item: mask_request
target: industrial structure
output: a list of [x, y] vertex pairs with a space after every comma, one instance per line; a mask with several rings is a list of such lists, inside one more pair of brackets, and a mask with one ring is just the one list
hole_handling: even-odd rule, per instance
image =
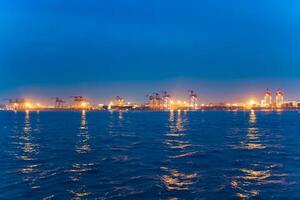
[[163, 94], [162, 99], [163, 103], [162, 101], [163, 105], [163, 107], [166, 111], [167, 110], [171, 109], [171, 98], [170, 94], [167, 93], [167, 91], [162, 91]]
[[132, 109], [138, 105], [132, 104], [130, 102], [126, 102], [124, 98], [119, 96], [115, 96], [117, 97], [109, 103], [108, 105], [109, 106], [105, 106], [105, 108], [107, 107], [108, 111], [109, 110], [127, 110]]
[[189, 103], [190, 109], [195, 110], [198, 108], [198, 95], [192, 90], [190, 90], [189, 93], [190, 93], [189, 98]]
[[194, 110], [198, 109], [198, 95], [192, 90], [190, 90], [189, 93], [189, 101], [186, 101], [173, 98], [167, 91], [163, 91], [160, 93], [156, 93], [156, 92], [149, 96], [148, 101], [148, 108], [151, 110]]
[[61, 109], [65, 108], [64, 105], [65, 101], [61, 99], [58, 97], [53, 97], [52, 99], [56, 100], [55, 101], [54, 108], [57, 109]]
[[69, 98], [73, 98], [73, 101], [71, 105], [70, 106], [71, 109], [80, 110], [88, 110], [92, 108], [90, 104], [87, 99], [82, 96], [72, 96]]
[[125, 99], [119, 96], [117, 96], [111, 103], [111, 105], [122, 107], [125, 105]]
[[247, 102], [237, 102], [233, 103], [227, 102], [203, 104], [199, 105], [199, 97], [197, 93], [192, 90], [189, 90], [185, 100], [175, 98], [168, 93], [167, 91], [155, 92], [148, 96], [148, 102], [145, 104], [141, 104], [126, 102], [124, 98], [120, 96], [118, 96], [107, 104], [100, 104], [92, 105], [84, 96], [71, 96], [72, 100], [68, 105], [64, 100], [59, 97], [52, 97], [54, 104], [45, 106], [25, 98], [6, 98], [7, 104], [0, 107], [0, 110], [13, 110], [17, 111], [32, 110], [100, 110], [104, 109], [111, 110], [159, 110], [157, 111], [168, 110], [245, 110], [249, 109], [264, 110], [277, 110], [300, 109], [300, 101], [286, 101], [284, 97], [284, 93], [281, 89], [277, 89], [273, 98], [271, 90], [266, 89], [260, 103], [253, 99], [252, 99]]
[[11, 98], [7, 99], [4, 99], [8, 101], [8, 104], [6, 106], [7, 110], [27, 110], [32, 108], [32, 107], [31, 103], [27, 100], [23, 98]]
[[276, 91], [275, 104], [277, 108], [281, 108], [283, 106], [284, 102], [284, 94], [282, 90], [280, 89], [279, 89]]
[[149, 109], [154, 110], [163, 110], [164, 106], [163, 98], [161, 97], [159, 93], [153, 93], [153, 94], [149, 96]]
[[264, 94], [264, 97], [259, 107], [267, 109], [271, 109], [275, 108], [280, 109], [278, 108], [290, 107], [287, 102], [284, 102], [284, 92], [280, 89], [278, 89], [275, 93], [275, 102], [273, 101], [272, 96], [272, 92], [268, 89], [267, 89]]
[[271, 108], [272, 106], [272, 92], [267, 88], [265, 92], [264, 93], [264, 97], [262, 101], [261, 102], [261, 106], [267, 108]]

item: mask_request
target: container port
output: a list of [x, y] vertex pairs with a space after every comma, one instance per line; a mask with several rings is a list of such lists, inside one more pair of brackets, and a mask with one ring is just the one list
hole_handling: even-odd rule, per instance
[[8, 98], [4, 99], [7, 103], [0, 106], [0, 110], [24, 111], [29, 110], [103, 110], [148, 110], [157, 111], [180, 110], [187, 110], [191, 111], [202, 110], [247, 110], [251, 109], [258, 110], [283, 110], [300, 109], [300, 101], [293, 101], [285, 100], [283, 90], [277, 89], [274, 93], [274, 97], [271, 89], [266, 89], [264, 92], [260, 101], [256, 101], [255, 99], [251, 99], [247, 102], [231, 103], [232, 102], [209, 103], [200, 102], [199, 95], [193, 90], [189, 90], [184, 98], [177, 98], [166, 91], [154, 92], [148, 95], [145, 103], [135, 103], [127, 101], [124, 97], [118, 96], [106, 103], [91, 103], [86, 97], [78, 95], [79, 96], [70, 96], [68, 101], [60, 97], [54, 97], [50, 98], [54, 104], [49, 105], [38, 103], [33, 100], [26, 98]]

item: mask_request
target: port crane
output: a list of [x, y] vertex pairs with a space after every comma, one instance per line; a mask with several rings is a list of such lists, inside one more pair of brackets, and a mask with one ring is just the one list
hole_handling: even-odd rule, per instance
[[87, 108], [89, 105], [88, 101], [87, 100], [87, 99], [82, 96], [70, 96], [70, 98], [73, 98], [73, 103], [72, 107], [75, 109], [80, 109]]
[[84, 102], [87, 100], [82, 96], [70, 96], [70, 98], [73, 98], [74, 102]]
[[196, 97], [197, 99], [197, 94], [192, 90], [187, 91], [190, 93], [190, 97]]
[[53, 98], [50, 98], [55, 100], [55, 104], [54, 107], [57, 108], [63, 108], [65, 101], [58, 97], [51, 97]]
[[170, 94], [169, 95], [167, 91], [162, 91], [160, 92], [164, 95], [162, 96], [165, 97], [170, 98], [171, 97]]
[[8, 109], [16, 110], [17, 109], [24, 109], [26, 106], [26, 100], [23, 98], [7, 98], [3, 100], [9, 101], [8, 102]]
[[149, 107], [150, 109], [154, 109], [155, 104], [154, 106], [154, 100], [155, 98], [153, 94], [150, 95], [147, 95], [147, 96], [149, 103]]
[[10, 104], [16, 103], [17, 99], [11, 98], [6, 98], [2, 100], [8, 101], [9, 105]]
[[198, 95], [192, 90], [187, 91], [189, 92], [190, 107], [193, 109], [197, 109], [197, 107]]
[[162, 99], [159, 93], [154, 93], [152, 94], [154, 98], [153, 100], [154, 108], [155, 109], [161, 109], [162, 105], [163, 107], [162, 100]]
[[169, 95], [167, 91], [162, 91], [162, 102], [163, 100], [162, 104], [163, 102], [163, 107], [166, 109], [170, 109], [171, 105], [171, 97], [170, 93]]

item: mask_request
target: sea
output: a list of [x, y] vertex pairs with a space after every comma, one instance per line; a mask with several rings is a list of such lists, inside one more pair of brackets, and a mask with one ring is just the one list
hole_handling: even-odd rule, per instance
[[228, 199], [300, 199], [300, 115], [298, 111], [252, 111], [95, 111], [30, 111], [24, 112], [0, 111], [0, 200], [21, 199], [167, 199], [173, 200], [182, 199], [207, 199], [211, 200]]

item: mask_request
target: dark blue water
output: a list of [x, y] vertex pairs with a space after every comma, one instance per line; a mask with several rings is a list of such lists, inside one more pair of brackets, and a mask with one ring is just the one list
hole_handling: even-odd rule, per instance
[[0, 199], [137, 199], [300, 199], [300, 115], [297, 111], [281, 112], [226, 112], [220, 111], [188, 112], [79, 112], [0, 112]]

